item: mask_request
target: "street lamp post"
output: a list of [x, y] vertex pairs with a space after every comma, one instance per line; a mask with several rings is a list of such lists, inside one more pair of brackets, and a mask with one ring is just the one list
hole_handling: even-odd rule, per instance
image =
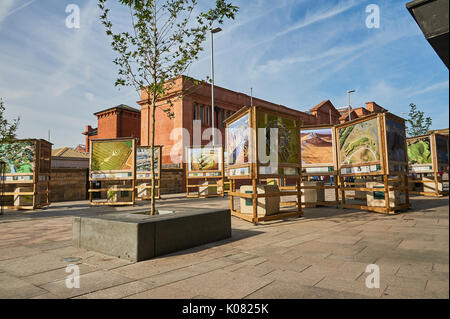
[[349, 90], [347, 91], [348, 97], [348, 107], [349, 117], [349, 121], [351, 121], [351, 107], [350, 98], [350, 94], [356, 92], [356, 90]]
[[215, 110], [214, 97], [214, 56], [213, 51], [214, 47], [213, 42], [213, 35], [218, 32], [222, 31], [222, 29], [218, 27], [217, 28], [211, 29], [211, 78], [212, 82], [211, 86], [212, 112], [211, 120], [212, 124], [212, 138], [213, 146], [215, 146], [215, 115], [214, 108]]

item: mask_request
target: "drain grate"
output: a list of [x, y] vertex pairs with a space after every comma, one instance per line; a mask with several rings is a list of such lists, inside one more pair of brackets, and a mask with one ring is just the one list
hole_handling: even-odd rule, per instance
[[61, 261], [66, 262], [76, 262], [81, 260], [81, 258], [77, 257], [66, 257], [61, 259], [63, 260]]

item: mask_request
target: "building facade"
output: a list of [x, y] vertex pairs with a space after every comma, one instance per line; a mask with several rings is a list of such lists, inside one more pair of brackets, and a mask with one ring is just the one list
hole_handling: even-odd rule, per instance
[[94, 139], [114, 138], [125, 137], [132, 137], [137, 138], [139, 142], [141, 131], [141, 113], [139, 110], [123, 104], [94, 113], [97, 118], [97, 128], [92, 128], [90, 125], [86, 126], [85, 132], [81, 133], [85, 136], [85, 151], [89, 153], [90, 141]]
[[[155, 145], [163, 145], [163, 164], [182, 167], [183, 147], [189, 145], [207, 145], [211, 139], [210, 132], [206, 130], [212, 127], [211, 92], [211, 85], [206, 83], [194, 85], [192, 79], [183, 76], [177, 78], [171, 91], [166, 99], [172, 98], [174, 119], [170, 119], [163, 110], [169, 106], [164, 99], [157, 103], [155, 118]], [[325, 100], [306, 112], [299, 111], [238, 92], [215, 86], [214, 91], [215, 108], [214, 115], [214, 127], [220, 130], [221, 137], [216, 138], [215, 144], [225, 145], [225, 127], [224, 120], [238, 110], [245, 106], [256, 105], [283, 112], [299, 117], [303, 125], [330, 124], [339, 124], [341, 115], [329, 100]], [[138, 103], [141, 107], [141, 145], [149, 145], [151, 111], [149, 107], [149, 96], [144, 89], [141, 95], [141, 99]], [[201, 141], [193, 139], [196, 131], [200, 131], [200, 135], [204, 137]], [[179, 98], [173, 98], [183, 91], [188, 91]]]

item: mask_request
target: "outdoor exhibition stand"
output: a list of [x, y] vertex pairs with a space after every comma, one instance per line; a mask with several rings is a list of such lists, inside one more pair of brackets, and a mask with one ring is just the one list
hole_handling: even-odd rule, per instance
[[[145, 195], [139, 196], [140, 190], [146, 189], [151, 191], [153, 183], [155, 182], [155, 199], [160, 199], [161, 197], [160, 189], [161, 177], [161, 172], [162, 146], [154, 146], [154, 164], [155, 178], [152, 178], [151, 165], [150, 166], [151, 161], [150, 146], [138, 146], [136, 153], [136, 184], [135, 189], [138, 193], [137, 200], [146, 200], [151, 199], [151, 195]], [[151, 185], [145, 185], [149, 183]]]
[[[408, 168], [405, 129], [405, 120], [388, 112], [366, 116], [335, 126], [335, 132], [340, 185], [341, 201], [341, 207], [348, 208], [362, 209], [382, 213], [390, 214], [409, 208], [408, 179], [407, 172]], [[349, 192], [366, 192], [366, 205], [352, 204], [347, 202]], [[355, 182], [358, 178], [360, 182]]]
[[[186, 197], [191, 198], [205, 198], [225, 195], [225, 183], [224, 152], [222, 146], [194, 146], [186, 148], [186, 157], [188, 160], [186, 171]], [[217, 191], [213, 194], [210, 194], [210, 187], [216, 187]], [[190, 192], [193, 188], [199, 190], [194, 193]], [[222, 187], [222, 191], [219, 192], [219, 187]], [[221, 184], [220, 184], [216, 181], [221, 181]], [[192, 182], [196, 180], [196, 184]], [[204, 181], [204, 185], [200, 183]], [[201, 193], [203, 189], [204, 194]]]
[[[302, 160], [302, 178], [303, 182], [301, 188], [306, 199], [308, 190], [313, 190], [319, 192], [323, 191], [323, 200], [319, 200], [311, 202], [303, 201], [303, 207], [331, 206], [339, 206], [339, 183], [338, 185], [339, 176], [337, 168], [336, 154], [335, 135], [334, 126], [330, 125], [316, 125], [314, 126], [304, 126], [300, 128]], [[328, 189], [334, 189], [335, 200], [329, 201], [326, 200], [325, 191]], [[308, 185], [308, 183], [313, 184], [318, 182], [324, 185]], [[325, 180], [328, 180], [329, 185], [325, 185]], [[320, 182], [317, 178], [321, 178]]]
[[[299, 143], [300, 122], [299, 118], [281, 111], [276, 111], [257, 106], [244, 107], [225, 120], [227, 134], [226, 138], [227, 158], [227, 174], [230, 181], [230, 208], [232, 215], [254, 223], [265, 221], [282, 219], [290, 217], [302, 216], [300, 182], [301, 184], [301, 155]], [[299, 204], [289, 209], [281, 209], [273, 215], [258, 216], [260, 201], [266, 203], [269, 198], [279, 198], [283, 196], [294, 196]], [[296, 179], [295, 189], [264, 193], [259, 193], [258, 188], [269, 180], [285, 178]], [[242, 199], [251, 206], [252, 214], [244, 214], [241, 209], [235, 209], [234, 201], [235, 197]], [[236, 182], [242, 183], [251, 182], [251, 191], [247, 192], [236, 191]], [[276, 166], [263, 157], [275, 153], [276, 160]], [[272, 128], [278, 129], [277, 140], [272, 134]]]
[[[23, 139], [21, 140], [15, 140], [10, 143], [0, 144], [1, 161], [5, 162], [4, 167], [5, 171], [2, 183], [2, 206], [4, 201], [14, 202], [14, 205], [4, 205], [3, 208], [10, 209], [15, 209], [32, 210], [45, 207], [50, 205], [50, 192], [51, 166], [51, 157], [52, 143], [42, 139]], [[4, 191], [4, 189], [13, 190], [15, 191]], [[8, 201], [13, 196], [12, 200]]]
[[[136, 164], [136, 138], [117, 138], [115, 139], [101, 139], [91, 140], [90, 145], [90, 149], [89, 180], [90, 184], [89, 195], [89, 204], [94, 206], [121, 205], [135, 205], [135, 186]], [[92, 194], [96, 192], [106, 192], [107, 201], [93, 201]], [[93, 182], [102, 182], [102, 187], [98, 189], [93, 188]], [[113, 185], [114, 188], [103, 188], [104, 184]], [[124, 193], [126, 196], [127, 200], [120, 199]]]
[[449, 167], [448, 160], [449, 148], [448, 144], [449, 142], [448, 135], [442, 135], [434, 132], [426, 135], [413, 137], [407, 139], [408, 149], [409, 171], [410, 176], [409, 183], [420, 183], [423, 189], [419, 191], [414, 190], [410, 190], [410, 194], [418, 194], [428, 196], [443, 196], [449, 194], [448, 186], [449, 178], [448, 180]]

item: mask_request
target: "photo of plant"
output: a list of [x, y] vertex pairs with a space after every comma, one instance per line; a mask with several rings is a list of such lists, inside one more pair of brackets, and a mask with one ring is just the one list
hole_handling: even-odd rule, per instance
[[424, 138], [408, 141], [408, 160], [410, 164], [432, 164], [432, 159], [430, 141], [430, 137], [422, 137]]
[[[151, 156], [150, 147], [137, 147], [136, 152], [136, 171], [139, 172], [151, 172]], [[154, 148], [154, 172], [158, 172], [160, 158], [159, 160], [159, 148]]]
[[189, 148], [189, 162], [188, 164], [189, 170], [194, 171], [221, 170], [222, 166], [222, 154], [221, 156], [222, 148], [205, 147], [203, 148]]
[[333, 165], [333, 152], [332, 129], [330, 128], [325, 128], [321, 129], [317, 129], [301, 130], [301, 151], [302, 163], [307, 165], [312, 164], [324, 164]]
[[33, 173], [35, 165], [34, 161], [35, 153], [35, 145], [33, 141], [16, 141], [18, 142], [0, 144], [0, 159], [6, 163], [5, 173], [13, 174], [18, 173]]
[[378, 124], [376, 118], [364, 122], [358, 123], [339, 129], [338, 134], [340, 160], [342, 165], [351, 164], [359, 164], [372, 162], [376, 162], [380, 160], [378, 130]]
[[405, 129], [401, 122], [398, 122], [390, 119], [386, 116], [386, 131], [387, 149], [388, 161], [404, 162], [406, 161], [405, 138], [406, 140]]
[[237, 165], [244, 164], [249, 162], [249, 134], [250, 130], [249, 121], [249, 114], [246, 114], [234, 122], [229, 124], [227, 131], [227, 143], [228, 165]]
[[297, 121], [270, 114], [259, 112], [257, 119], [257, 125], [258, 129], [265, 128], [265, 145], [258, 145], [259, 148], [265, 148], [267, 156], [270, 154], [270, 148], [272, 143], [270, 133], [271, 129], [277, 129], [278, 139], [278, 146], [276, 151], [278, 152], [278, 162], [281, 163], [297, 164], [298, 162], [299, 145]]
[[131, 140], [124, 140], [120, 141], [92, 141], [92, 154], [91, 171], [108, 171], [131, 170], [133, 169], [133, 144]]

